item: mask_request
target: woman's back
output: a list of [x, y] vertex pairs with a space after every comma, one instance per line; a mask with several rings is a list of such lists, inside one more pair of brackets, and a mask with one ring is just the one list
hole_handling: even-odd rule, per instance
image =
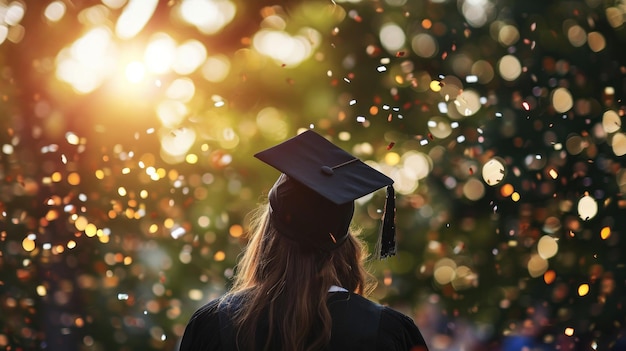
[[[332, 319], [332, 329], [330, 343], [327, 350], [357, 350], [361, 351], [390, 350], [404, 350], [421, 351], [427, 349], [423, 337], [411, 319], [396, 311], [374, 303], [357, 294], [345, 292], [329, 293], [327, 303]], [[180, 351], [197, 350], [221, 350], [226, 351], [245, 350], [237, 346], [244, 344], [246, 340], [238, 340], [237, 333], [232, 323], [231, 317], [241, 304], [241, 296], [231, 295], [221, 299], [212, 301], [195, 313], [186, 329]], [[254, 350], [263, 350], [266, 342], [266, 337], [269, 333], [266, 315], [260, 319], [257, 327]], [[279, 339], [275, 339], [266, 350], [282, 350]]]

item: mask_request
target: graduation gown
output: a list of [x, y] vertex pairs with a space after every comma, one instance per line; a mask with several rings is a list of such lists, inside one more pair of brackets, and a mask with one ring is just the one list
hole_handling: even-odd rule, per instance
[[[428, 351], [427, 346], [419, 330], [411, 319], [403, 314], [390, 308], [375, 303], [357, 294], [345, 292], [335, 292], [329, 294], [327, 302], [332, 319], [332, 328], [330, 344], [327, 350], [332, 351], [338, 350], [379, 351]], [[196, 311], [191, 318], [186, 328], [181, 342], [180, 351], [237, 351], [234, 329], [229, 319], [228, 309], [237, 306], [237, 298], [230, 298], [224, 302], [218, 299], [210, 302]], [[257, 331], [257, 349], [261, 350], [265, 340], [261, 337], [267, 333], [263, 333], [263, 322], [261, 322]], [[273, 345], [273, 350], [280, 350], [280, 345]]]

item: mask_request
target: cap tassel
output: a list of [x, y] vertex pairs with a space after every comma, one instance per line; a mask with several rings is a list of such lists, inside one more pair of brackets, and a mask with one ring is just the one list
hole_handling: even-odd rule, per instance
[[383, 217], [382, 220], [382, 224], [379, 235], [379, 241], [378, 245], [380, 250], [380, 258], [385, 258], [396, 254], [395, 225], [395, 214], [396, 210], [395, 205], [395, 194], [393, 186], [389, 185], [387, 188], [387, 193]]

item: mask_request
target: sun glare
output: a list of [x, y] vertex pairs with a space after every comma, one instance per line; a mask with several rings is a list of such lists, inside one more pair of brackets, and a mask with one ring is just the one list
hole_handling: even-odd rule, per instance
[[135, 61], [130, 63], [126, 66], [125, 74], [128, 81], [132, 83], [138, 83], [142, 81], [145, 75], [145, 70], [144, 66], [141, 62]]

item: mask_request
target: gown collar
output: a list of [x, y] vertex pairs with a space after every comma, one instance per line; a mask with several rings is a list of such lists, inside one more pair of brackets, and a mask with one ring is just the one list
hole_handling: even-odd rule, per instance
[[342, 287], [337, 286], [332, 284], [328, 291], [329, 292], [348, 292], [348, 290]]

